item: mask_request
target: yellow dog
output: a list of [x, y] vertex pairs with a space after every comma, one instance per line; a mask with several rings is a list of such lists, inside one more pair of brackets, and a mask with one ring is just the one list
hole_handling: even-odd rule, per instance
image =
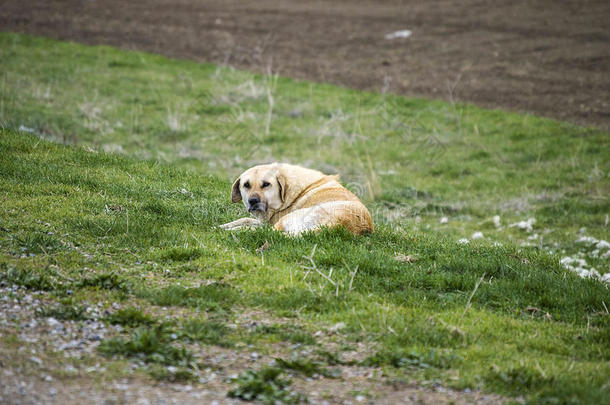
[[247, 170], [236, 179], [232, 187], [231, 200], [236, 203], [242, 200], [247, 210], [255, 217], [247, 217], [222, 225], [221, 228], [229, 230], [254, 227], [269, 223], [277, 230], [296, 235], [325, 226], [331, 227], [342, 226], [354, 234], [374, 232], [374, 227], [370, 213], [357, 197], [338, 182], [338, 176], [329, 176], [318, 171], [283, 163], [254, 166]]

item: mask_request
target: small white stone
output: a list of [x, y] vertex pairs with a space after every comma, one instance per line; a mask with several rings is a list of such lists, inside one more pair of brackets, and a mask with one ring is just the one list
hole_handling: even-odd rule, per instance
[[385, 39], [389, 40], [399, 38], [409, 38], [412, 34], [413, 33], [409, 30], [399, 30], [385, 35]]
[[439, 219], [441, 220], [439, 222], [442, 224], [447, 224], [449, 222], [449, 218], [445, 216]]
[[521, 221], [510, 225], [511, 227], [515, 226], [518, 228], [527, 232], [531, 232], [533, 229], [533, 225], [536, 221], [536, 219], [534, 218], [530, 218], [525, 221]]
[[576, 240], [577, 243], [596, 244], [600, 241], [599, 240], [593, 237], [587, 236], [582, 236]]
[[20, 125], [19, 130], [20, 131], [31, 133], [33, 133], [36, 131], [33, 128], [27, 127], [23, 125]]
[[597, 249], [602, 250], [606, 249], [610, 249], [610, 244], [608, 241], [604, 240], [600, 240], [595, 246]]
[[599, 256], [599, 252], [600, 253], [599, 249], [596, 249], [587, 254], [591, 257], [596, 258], [600, 257]]
[[61, 323], [54, 318], [52, 317], [48, 318], [47, 317], [47, 322], [49, 326], [53, 328], [57, 328], [60, 326], [62, 326]]
[[346, 326], [347, 325], [343, 322], [338, 322], [338, 323], [330, 327], [329, 330], [333, 332], [336, 332], [340, 330], [345, 328]]
[[474, 233], [473, 233], [471, 237], [471, 239], [475, 240], [478, 239], [482, 239], [484, 236], [482, 232], [478, 231]]

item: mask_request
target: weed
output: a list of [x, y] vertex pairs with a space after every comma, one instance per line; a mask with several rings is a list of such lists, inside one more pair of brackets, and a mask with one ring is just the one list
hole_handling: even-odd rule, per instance
[[422, 354], [412, 351], [406, 351], [402, 350], [396, 351], [384, 351], [378, 352], [372, 356], [364, 360], [362, 364], [369, 366], [376, 366], [390, 365], [397, 368], [425, 368], [434, 367], [444, 369], [450, 368], [459, 365], [461, 358], [454, 354], [447, 355], [439, 353], [437, 350], [432, 349], [426, 353]]
[[271, 337], [280, 341], [288, 341], [292, 343], [308, 345], [316, 345], [317, 343], [316, 338], [312, 335], [293, 325], [285, 325], [276, 324], [272, 325], [260, 325], [251, 332], [252, 335], [261, 335]]
[[501, 370], [496, 368], [490, 372], [486, 378], [490, 383], [495, 384], [499, 383], [505, 387], [509, 387], [514, 390], [525, 389], [529, 390], [553, 383], [552, 379], [545, 378], [539, 371], [523, 367], [512, 367], [505, 371]]
[[90, 318], [86, 310], [87, 306], [75, 304], [70, 301], [70, 302], [44, 307], [38, 310], [38, 315], [42, 317], [50, 317], [61, 320], [67, 320], [82, 321]]
[[54, 235], [50, 235], [47, 233], [39, 231], [40, 232], [33, 232], [23, 235], [15, 237], [14, 242], [18, 248], [17, 253], [34, 255], [37, 254], [49, 254], [54, 253], [62, 248], [62, 244]]
[[219, 322], [196, 319], [192, 319], [182, 323], [180, 331], [180, 336], [189, 340], [224, 347], [228, 347], [232, 346], [232, 342], [227, 339], [228, 329], [225, 325]]
[[134, 330], [129, 339], [117, 338], [102, 341], [99, 347], [101, 353], [108, 356], [117, 355], [124, 357], [131, 357], [143, 360], [147, 363], [155, 363], [164, 365], [191, 368], [197, 367], [192, 355], [185, 347], [176, 347], [171, 344], [167, 332], [160, 326], [151, 328], [141, 327]]
[[355, 365], [357, 361], [346, 361], [341, 358], [340, 352], [333, 353], [325, 350], [320, 350], [316, 353], [322, 360], [325, 363], [331, 365]]
[[183, 382], [196, 381], [197, 376], [192, 369], [184, 367], [169, 366], [165, 366], [158, 364], [152, 364], [148, 367], [147, 371], [151, 376], [157, 380], [166, 380], [172, 382]]
[[160, 260], [165, 261], [172, 261], [176, 262], [185, 261], [190, 261], [199, 257], [202, 255], [202, 250], [198, 248], [188, 247], [174, 247], [162, 252], [162, 253], [159, 257]]
[[96, 274], [95, 276], [91, 277], [84, 278], [77, 282], [76, 284], [78, 288], [88, 287], [92, 287], [97, 288], [104, 290], [117, 290], [121, 292], [127, 293], [131, 290], [131, 286], [129, 282], [124, 278], [115, 272], [110, 272], [106, 273]]
[[305, 401], [305, 397], [299, 393], [290, 392], [287, 388], [291, 383], [289, 379], [281, 377], [282, 369], [273, 367], [266, 367], [258, 371], [248, 370], [232, 380], [235, 385], [234, 389], [228, 392], [228, 396], [232, 398], [238, 398], [249, 401], [259, 401], [266, 404], [285, 403], [297, 403]]
[[158, 322], [150, 315], [143, 313], [140, 309], [133, 307], [129, 307], [120, 309], [109, 315], [104, 319], [111, 324], [116, 324], [129, 327], [134, 328], [142, 326], [151, 326]]
[[325, 368], [323, 364], [313, 360], [304, 358], [293, 357], [292, 359], [288, 360], [279, 358], [275, 358], [278, 367], [294, 371], [309, 377], [316, 375], [332, 378], [339, 378], [341, 374], [339, 369], [331, 370]]
[[177, 306], [188, 306], [211, 311], [229, 311], [234, 303], [237, 299], [238, 295], [234, 288], [229, 285], [222, 283], [215, 283], [195, 288], [189, 288], [177, 286], [171, 286], [161, 289], [149, 290], [143, 291], [139, 294], [155, 305], [166, 306], [172, 305]]
[[47, 272], [48, 269], [42, 270], [20, 268], [2, 263], [0, 271], [0, 278], [9, 283], [18, 285], [32, 290], [43, 291], [51, 291], [56, 289], [59, 287], [60, 283], [51, 276], [52, 272]]

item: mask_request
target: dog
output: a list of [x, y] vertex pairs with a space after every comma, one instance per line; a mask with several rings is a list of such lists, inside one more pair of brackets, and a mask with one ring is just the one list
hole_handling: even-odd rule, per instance
[[241, 174], [232, 185], [231, 200], [234, 204], [243, 201], [246, 208], [253, 216], [239, 219], [219, 226], [224, 229], [232, 230], [257, 227], [267, 223], [271, 224], [276, 230], [285, 232], [291, 235], [299, 235], [304, 232], [318, 230], [323, 227], [333, 227], [342, 226], [352, 233], [358, 235], [374, 232], [374, 226], [370, 213], [358, 197], [340, 184], [337, 175], [326, 175], [316, 170], [283, 163], [274, 163], [252, 167]]

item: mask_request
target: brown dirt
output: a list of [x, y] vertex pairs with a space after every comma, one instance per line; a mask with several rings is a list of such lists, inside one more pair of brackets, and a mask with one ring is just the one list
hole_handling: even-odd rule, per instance
[[[385, 91], [412, 96], [471, 102], [481, 106], [527, 112], [610, 130], [610, 23], [610, 3], [606, 0], [565, 0], [514, 1], [448, 0], [434, 1], [322, 0], [313, 2], [260, 0], [255, 2], [232, 0], [145, 0], [134, 2], [118, 0], [0, 0], [0, 29], [74, 40], [90, 44], [104, 44], [208, 62], [229, 64], [242, 69], [265, 71], [270, 65], [282, 75], [376, 91]], [[411, 38], [387, 40], [385, 34], [404, 29], [412, 30]]]

